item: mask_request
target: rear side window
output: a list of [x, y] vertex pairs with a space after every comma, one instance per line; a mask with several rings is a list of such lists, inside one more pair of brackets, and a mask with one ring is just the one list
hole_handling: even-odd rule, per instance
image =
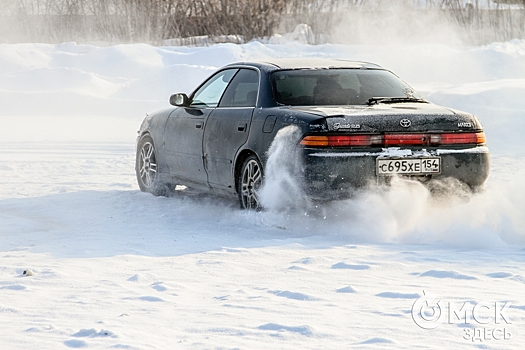
[[220, 102], [219, 107], [255, 107], [257, 101], [259, 82], [259, 75], [257, 71], [249, 69], [240, 69], [227, 88]]

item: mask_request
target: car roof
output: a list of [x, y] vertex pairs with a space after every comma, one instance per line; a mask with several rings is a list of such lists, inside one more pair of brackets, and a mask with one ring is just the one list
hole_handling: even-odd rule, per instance
[[256, 61], [246, 62], [240, 62], [228, 65], [230, 66], [237, 65], [266, 66], [272, 70], [277, 69], [327, 69], [332, 68], [375, 69], [384, 69], [380, 66], [369, 62], [354, 61], [339, 59], [309, 58], [282, 58], [278, 59], [273, 59]]

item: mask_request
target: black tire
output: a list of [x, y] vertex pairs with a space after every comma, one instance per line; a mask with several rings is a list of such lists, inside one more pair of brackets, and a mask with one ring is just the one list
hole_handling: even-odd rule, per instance
[[261, 164], [255, 155], [250, 155], [244, 159], [241, 169], [238, 175], [237, 184], [238, 188], [237, 190], [239, 197], [241, 209], [252, 210], [261, 210], [262, 208], [258, 191], [262, 184], [263, 180], [263, 169]]
[[161, 183], [158, 174], [158, 170], [157, 155], [153, 140], [149, 135], [145, 135], [138, 141], [136, 156], [136, 165], [135, 167], [137, 180], [140, 190], [144, 192], [148, 192], [156, 196], [167, 196], [166, 185]]

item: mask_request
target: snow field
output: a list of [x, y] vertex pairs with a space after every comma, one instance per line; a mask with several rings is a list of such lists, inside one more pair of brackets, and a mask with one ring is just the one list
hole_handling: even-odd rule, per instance
[[[101, 47], [71, 43], [56, 45], [32, 44], [0, 45], [0, 254], [0, 343], [8, 349], [107, 348], [151, 349], [194, 348], [470, 348], [521, 349], [524, 340], [525, 226], [525, 164], [521, 134], [524, 130], [525, 42], [517, 40], [480, 47], [433, 45], [422, 46], [266, 45], [255, 42], [243, 45], [224, 44], [198, 48], [180, 47], [154, 47], [142, 44]], [[189, 192], [165, 199], [138, 192], [134, 172], [134, 143], [137, 129], [145, 113], [168, 106], [167, 99], [173, 92], [189, 92], [216, 68], [234, 61], [300, 56], [341, 58], [372, 61], [391, 69], [433, 102], [476, 113], [485, 126], [492, 157], [492, 170], [485, 192], [465, 202], [460, 194], [443, 200], [431, 199], [424, 187], [402, 180], [389, 189], [378, 188], [354, 199], [307, 210], [286, 210], [278, 199], [273, 210], [257, 213], [239, 211], [235, 201]], [[437, 294], [442, 300], [458, 303], [510, 302], [511, 325], [448, 323], [429, 330], [419, 328], [412, 319], [411, 307], [424, 292]], [[512, 335], [511, 339], [466, 340], [465, 329], [506, 328]], [[29, 277], [22, 274], [29, 268], [35, 273]]]

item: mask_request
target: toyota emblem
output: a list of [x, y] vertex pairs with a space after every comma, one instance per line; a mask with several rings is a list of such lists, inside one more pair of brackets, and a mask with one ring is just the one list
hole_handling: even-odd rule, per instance
[[411, 126], [411, 121], [408, 119], [404, 119], [400, 120], [400, 125], [405, 128], [407, 128]]

